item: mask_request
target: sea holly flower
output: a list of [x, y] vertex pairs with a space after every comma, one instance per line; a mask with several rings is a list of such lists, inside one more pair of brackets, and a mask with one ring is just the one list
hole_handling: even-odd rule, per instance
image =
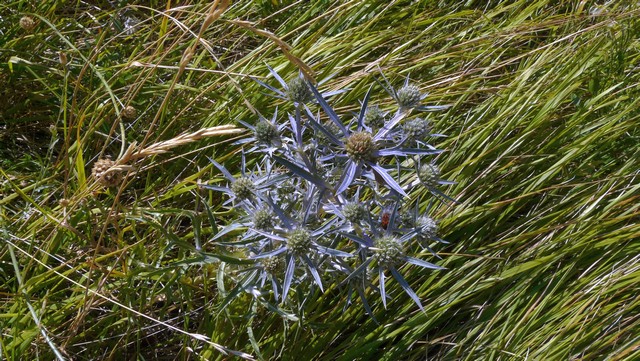
[[351, 202], [353, 203], [348, 203], [344, 205], [342, 209], [342, 213], [347, 221], [353, 224], [359, 224], [362, 222], [367, 220], [369, 212], [366, 208], [364, 204], [356, 202]]
[[307, 103], [313, 99], [313, 95], [310, 90], [307, 81], [301, 76], [294, 78], [287, 83], [285, 88], [286, 92], [287, 98], [295, 103]]
[[402, 188], [388, 172], [378, 161], [380, 157], [436, 154], [442, 151], [429, 149], [403, 148], [401, 144], [395, 144], [386, 137], [396, 124], [405, 116], [399, 112], [384, 128], [374, 134], [366, 130], [364, 123], [364, 119], [371, 90], [371, 87], [363, 100], [361, 110], [357, 120], [357, 125], [354, 131], [344, 125], [336, 113], [326, 102], [318, 90], [310, 86], [321, 106], [325, 112], [345, 137], [341, 140], [335, 136], [326, 128], [314, 119], [314, 115], [306, 108], [309, 121], [318, 130], [324, 133], [328, 140], [332, 143], [333, 153], [323, 157], [323, 160], [330, 160], [336, 158], [347, 158], [343, 175], [335, 190], [336, 195], [341, 194], [352, 184], [353, 180], [365, 173], [372, 173], [375, 178], [402, 196], [407, 196]]
[[254, 212], [252, 219], [253, 227], [258, 230], [263, 231], [268, 231], [273, 229], [277, 223], [277, 217], [268, 208], [262, 208]]
[[407, 81], [403, 87], [398, 90], [395, 94], [395, 98], [398, 104], [402, 108], [413, 108], [419, 105], [422, 100], [428, 95], [426, 94], [422, 94], [417, 86], [408, 83], [408, 78]]
[[[268, 69], [282, 87], [278, 89], [257, 81], [283, 99], [293, 102], [295, 107], [283, 124], [277, 122], [277, 109], [269, 121], [259, 115], [255, 123], [240, 122], [251, 130], [252, 135], [235, 143], [244, 147], [240, 170], [237, 175], [232, 175], [224, 166], [212, 161], [228, 181], [224, 186], [208, 185], [204, 188], [221, 191], [230, 197], [222, 206], [235, 208], [231, 214], [238, 215], [210, 239], [218, 245], [235, 246], [245, 250], [250, 266], [240, 270], [239, 289], [247, 290], [260, 300], [262, 288], [270, 283], [276, 299], [286, 302], [291, 289], [295, 288], [302, 303], [315, 294], [304, 287], [318, 287], [322, 292], [327, 282], [337, 281], [347, 286], [348, 304], [355, 290], [369, 315], [373, 315], [365, 294], [371, 291], [381, 294], [384, 306], [389, 297], [385, 289], [385, 278], [391, 276], [416, 303], [423, 310], [418, 297], [400, 273], [404, 265], [411, 264], [430, 269], [443, 269], [436, 265], [411, 256], [412, 245], [417, 242], [437, 256], [430, 248], [432, 241], [446, 243], [437, 236], [437, 221], [424, 213], [404, 211], [407, 195], [415, 198], [417, 191], [425, 188], [439, 196], [438, 186], [451, 183], [441, 179], [440, 170], [428, 157], [443, 152], [427, 143], [431, 137], [442, 135], [432, 132], [431, 123], [423, 118], [410, 116], [412, 110], [435, 110], [447, 107], [425, 107], [421, 103], [426, 95], [407, 80], [399, 91], [388, 88], [400, 107], [389, 113], [369, 104], [371, 88], [360, 103], [358, 114], [339, 115], [326, 101], [326, 97], [337, 92], [322, 93], [300, 74], [287, 83], [274, 69]], [[254, 170], [246, 172], [245, 155], [259, 156]], [[313, 102], [320, 106], [312, 110]]]
[[[262, 236], [260, 232], [272, 232], [279, 224], [279, 219], [268, 205], [260, 198], [256, 198], [253, 202], [242, 202], [239, 206], [239, 211], [244, 214], [233, 222], [225, 226], [209, 240], [213, 242], [214, 240], [217, 244], [231, 246], [244, 246], [255, 243], [258, 238]], [[224, 236], [240, 232], [243, 232], [236, 241], [230, 242], [222, 242], [218, 240]]]
[[435, 188], [437, 186], [440, 179], [440, 169], [435, 163], [431, 162], [432, 163], [424, 163], [419, 166], [417, 173], [419, 179], [422, 183], [424, 185], [431, 188], [431, 187]]
[[436, 270], [443, 270], [444, 268], [423, 260], [407, 256], [405, 252], [405, 243], [411, 239], [412, 235], [406, 235], [399, 238], [387, 233], [374, 239], [367, 236], [363, 237], [352, 235], [349, 238], [365, 246], [368, 256], [359, 267], [354, 270], [345, 280], [345, 282], [352, 279], [360, 276], [370, 265], [374, 265], [374, 270], [379, 274], [379, 288], [385, 309], [387, 296], [385, 284], [386, 282], [386, 276], [385, 271], [389, 271], [392, 276], [424, 313], [424, 309], [419, 298], [398, 270], [398, 266], [408, 263], [425, 268]]
[[365, 115], [365, 124], [369, 125], [373, 129], [379, 129], [383, 127], [386, 121], [387, 113], [382, 111], [378, 106], [371, 106], [366, 110]]
[[246, 171], [246, 164], [244, 155], [243, 153], [241, 164], [241, 177], [235, 177], [222, 165], [212, 159], [209, 158], [210, 162], [217, 168], [220, 170], [223, 175], [229, 182], [228, 186], [202, 185], [203, 188], [222, 192], [229, 195], [229, 199], [223, 204], [226, 205], [232, 202], [236, 203], [243, 202], [255, 202], [258, 197], [260, 197], [260, 193], [269, 186], [269, 178], [256, 172], [250, 173]]
[[424, 213], [420, 213], [417, 202], [415, 206], [411, 211], [402, 212], [401, 218], [401, 227], [405, 233], [411, 238], [415, 238], [422, 247], [427, 250], [436, 257], [440, 258], [432, 249], [427, 242], [432, 240], [444, 244], [450, 243], [442, 239], [437, 236], [438, 228], [437, 221], [428, 215], [429, 211], [431, 208], [431, 204], [428, 205], [427, 209]]
[[426, 140], [430, 134], [430, 125], [428, 121], [422, 118], [418, 117], [407, 121], [402, 125], [402, 134], [404, 137], [405, 141], [412, 143], [421, 142]]
[[384, 267], [393, 267], [400, 263], [405, 255], [401, 244], [393, 236], [384, 236], [375, 240], [372, 248], [373, 250], [373, 256], [379, 264]]
[[246, 151], [250, 153], [257, 151], [263, 151], [271, 155], [280, 150], [283, 145], [283, 141], [287, 141], [281, 137], [286, 128], [286, 124], [278, 124], [277, 121], [278, 112], [276, 107], [276, 109], [271, 120], [267, 120], [261, 115], [258, 116], [258, 120], [254, 126], [242, 120], [237, 120], [251, 131], [251, 136], [241, 139], [233, 144], [242, 144], [257, 143]]
[[418, 162], [416, 166], [416, 178], [410, 185], [411, 187], [422, 186], [426, 187], [433, 195], [441, 199], [442, 199], [456, 203], [458, 201], [448, 196], [439, 190], [438, 186], [456, 184], [454, 182], [441, 179], [441, 172], [439, 166], [434, 162], [428, 162], [424, 163]]
[[430, 105], [430, 106], [423, 105], [422, 102], [428, 95], [428, 93], [422, 93], [417, 85], [411, 84], [408, 74], [405, 80], [403, 86], [396, 90], [394, 87], [392, 87], [386, 77], [382, 74], [383, 79], [387, 85], [386, 90], [393, 98], [399, 106], [398, 112], [405, 112], [412, 109], [422, 111], [429, 111], [427, 112], [439, 111], [448, 109], [451, 105], [437, 106]]
[[360, 191], [365, 185], [360, 185], [356, 190], [352, 198], [347, 198], [342, 195], [338, 196], [335, 201], [329, 201], [325, 203], [324, 208], [328, 213], [336, 215], [340, 219], [341, 225], [336, 226], [336, 230], [344, 232], [355, 232], [361, 234], [366, 231], [370, 233], [369, 229], [372, 227], [373, 222], [371, 212], [372, 205], [370, 201], [364, 201], [360, 199]]
[[[314, 96], [310, 89], [311, 84], [306, 80], [301, 72], [299, 72], [298, 76], [293, 78], [288, 82], [287, 82], [272, 68], [268, 65], [266, 65], [270, 73], [278, 82], [282, 86], [282, 90], [276, 88], [254, 78], [254, 81], [266, 88], [272, 91], [276, 94], [275, 97], [293, 102], [297, 106], [314, 101]], [[345, 92], [347, 90], [338, 90], [336, 91], [330, 91], [322, 93], [325, 98], [328, 97]]]
[[324, 290], [319, 271], [319, 265], [317, 260], [321, 255], [337, 257], [349, 257], [353, 256], [349, 253], [323, 246], [320, 238], [327, 237], [333, 224], [336, 219], [332, 218], [323, 225], [315, 229], [307, 228], [304, 224], [298, 223], [291, 219], [286, 219], [283, 223], [284, 227], [277, 230], [273, 233], [262, 233], [266, 240], [264, 249], [252, 258], [257, 259], [278, 256], [284, 253], [286, 269], [284, 277], [282, 300], [285, 300], [290, 289], [294, 276], [296, 264], [303, 264], [311, 274], [315, 282], [320, 289]]

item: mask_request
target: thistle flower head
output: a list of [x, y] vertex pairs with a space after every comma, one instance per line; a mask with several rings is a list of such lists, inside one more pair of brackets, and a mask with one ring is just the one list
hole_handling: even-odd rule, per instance
[[270, 274], [275, 274], [282, 270], [284, 267], [284, 262], [282, 258], [283, 257], [271, 256], [273, 257], [268, 257], [261, 260], [261, 263], [265, 271]]
[[407, 140], [412, 141], [421, 141], [426, 139], [429, 134], [430, 130], [429, 122], [427, 120], [420, 118], [415, 118], [404, 123], [402, 127], [403, 132]]
[[270, 145], [278, 142], [280, 135], [276, 125], [266, 121], [261, 121], [255, 125], [255, 137], [258, 142]]
[[266, 209], [259, 209], [254, 213], [253, 218], [253, 224], [255, 228], [259, 230], [266, 231], [272, 230], [275, 225], [277, 220], [273, 213]]
[[423, 163], [418, 170], [418, 176], [421, 182], [425, 185], [432, 188], [436, 187], [438, 183], [437, 183], [440, 178], [440, 170], [435, 163]]
[[231, 185], [231, 189], [233, 193], [238, 199], [243, 200], [252, 198], [255, 191], [255, 185], [251, 179], [247, 177], [243, 177], [238, 179]]
[[287, 247], [292, 253], [297, 254], [307, 254], [312, 245], [311, 234], [306, 229], [302, 228], [298, 228], [289, 232], [286, 239]]
[[398, 103], [401, 108], [412, 108], [416, 106], [421, 102], [422, 98], [422, 94], [417, 86], [408, 84], [404, 86], [397, 91], [397, 99], [396, 99]]
[[384, 126], [385, 120], [385, 113], [377, 106], [371, 106], [366, 110], [364, 119], [365, 123], [374, 128], [380, 128]]
[[299, 77], [296, 77], [287, 83], [287, 87], [286, 94], [290, 100], [299, 103], [307, 103], [313, 99], [313, 94], [311, 90], [307, 84], [305, 80]]
[[351, 202], [353, 203], [348, 203], [343, 207], [342, 212], [344, 216], [347, 220], [353, 224], [356, 224], [366, 220], [368, 212], [364, 205], [356, 202]]
[[375, 159], [374, 153], [377, 149], [376, 144], [371, 133], [365, 132], [355, 132], [348, 137], [346, 141], [346, 151], [348, 155], [352, 160], [357, 162], [366, 160], [371, 161]]
[[404, 252], [401, 245], [394, 237], [390, 236], [383, 236], [375, 241], [374, 244], [375, 249], [374, 252], [374, 256], [377, 260], [380, 265], [383, 266], [391, 267], [397, 264], [401, 261], [404, 256]]

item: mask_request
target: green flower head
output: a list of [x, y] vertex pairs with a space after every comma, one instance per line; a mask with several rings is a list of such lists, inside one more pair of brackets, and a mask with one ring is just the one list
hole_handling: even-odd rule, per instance
[[378, 262], [382, 266], [389, 267], [393, 267], [401, 261], [404, 256], [404, 252], [401, 244], [393, 237], [389, 236], [385, 236], [376, 240], [374, 244], [375, 248], [374, 255]]
[[313, 99], [313, 94], [311, 90], [307, 84], [305, 80], [298, 77], [294, 77], [287, 85], [287, 95], [291, 101], [299, 103], [307, 103]]
[[269, 122], [265, 121], [261, 121], [255, 125], [255, 136], [257, 141], [261, 143], [270, 145], [275, 143], [279, 140], [280, 136], [279, 132], [276, 126]]
[[312, 245], [311, 235], [306, 229], [302, 228], [298, 228], [288, 233], [286, 241], [288, 249], [295, 254], [307, 254]]
[[252, 198], [255, 191], [255, 186], [252, 180], [246, 177], [237, 179], [231, 186], [231, 190], [238, 199], [243, 200]]
[[440, 171], [437, 165], [433, 163], [423, 163], [420, 167], [418, 171], [418, 176], [421, 182], [425, 185], [433, 188], [437, 186], [440, 178]]
[[398, 90], [397, 95], [397, 102], [401, 108], [412, 108], [416, 106], [420, 103], [422, 99], [420, 91], [418, 87], [414, 85], [407, 85]]

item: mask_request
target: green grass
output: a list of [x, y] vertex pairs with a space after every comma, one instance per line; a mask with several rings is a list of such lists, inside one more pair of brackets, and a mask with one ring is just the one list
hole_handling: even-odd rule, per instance
[[[560, 1], [342, 1], [295, 2], [291, 7], [276, 1], [236, 2], [206, 29], [186, 69], [178, 70], [185, 51], [194, 46], [211, 1], [135, 1], [125, 7], [122, 1], [70, 2], [9, 0], [0, 5], [0, 351], [4, 359], [123, 359], [229, 359], [217, 350], [217, 344], [263, 359], [562, 360], [632, 360], [640, 357], [640, 106], [640, 36], [639, 7], [628, 2]], [[429, 116], [438, 132], [450, 135], [436, 145], [447, 151], [437, 158], [446, 178], [459, 182], [446, 190], [461, 203], [436, 207], [442, 236], [452, 244], [438, 249], [447, 270], [439, 273], [408, 266], [401, 270], [426, 307], [424, 314], [396, 284], [388, 288], [393, 297], [385, 311], [379, 299], [371, 299], [377, 323], [357, 303], [344, 310], [345, 294], [335, 287], [309, 298], [302, 313], [283, 305], [278, 314], [244, 294], [224, 301], [237, 282], [234, 251], [206, 241], [231, 214], [220, 207], [220, 195], [198, 191], [197, 182], [222, 179], [205, 157], [213, 157], [231, 167], [240, 158], [230, 136], [205, 139], [134, 163], [137, 168], [119, 188], [103, 190], [91, 178], [91, 167], [98, 158], [118, 155], [134, 141], [141, 147], [207, 127], [256, 119], [256, 110], [270, 117], [275, 104], [282, 115], [291, 108], [269, 97], [249, 77], [267, 77], [266, 63], [288, 77], [297, 74], [296, 59], [310, 68], [323, 89], [351, 88], [333, 102], [342, 111], [356, 110], [368, 86], [374, 84], [373, 99], [386, 100], [380, 71], [398, 86], [408, 74], [429, 95], [429, 104], [452, 104], [450, 110]], [[30, 15], [39, 23], [31, 33], [17, 24], [23, 15]], [[201, 259], [191, 250], [197, 241], [218, 258]], [[139, 110], [135, 121], [118, 117], [126, 104]], [[131, 35], [124, 30], [128, 18], [140, 21]], [[419, 198], [424, 206], [430, 199], [427, 190]], [[66, 54], [67, 65], [60, 64], [58, 52]], [[275, 38], [290, 44], [290, 50], [279, 46]], [[273, 39], [254, 29], [271, 31]]]

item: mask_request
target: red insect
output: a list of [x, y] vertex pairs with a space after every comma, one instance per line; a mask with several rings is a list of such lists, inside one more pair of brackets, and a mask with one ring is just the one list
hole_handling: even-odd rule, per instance
[[380, 224], [382, 228], [386, 230], [389, 224], [391, 214], [388, 212], [384, 212], [382, 215]]
[[389, 221], [391, 221], [391, 211], [387, 210], [383, 210], [382, 213], [382, 217], [380, 217], [380, 225], [382, 228], [383, 229], [387, 229], [388, 226], [389, 228]]

